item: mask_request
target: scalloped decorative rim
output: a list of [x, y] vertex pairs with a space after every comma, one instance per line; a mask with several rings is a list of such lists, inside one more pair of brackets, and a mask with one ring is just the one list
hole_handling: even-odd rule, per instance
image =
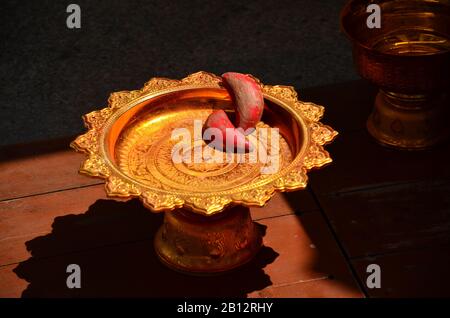
[[80, 167], [79, 172], [92, 177], [99, 177], [105, 179], [105, 189], [108, 197], [138, 197], [143, 201], [144, 205], [154, 211], [168, 211], [178, 208], [187, 208], [199, 214], [210, 215], [223, 211], [229, 204], [241, 204], [245, 206], [263, 206], [274, 195], [275, 191], [290, 191], [304, 189], [307, 184], [307, 171], [329, 163], [333, 160], [323, 146], [333, 140], [339, 134], [330, 127], [319, 122], [324, 112], [324, 107], [313, 103], [298, 100], [296, 91], [290, 86], [274, 85], [264, 85], [256, 78], [251, 75], [261, 86], [264, 97], [284, 106], [296, 119], [302, 123], [305, 133], [306, 144], [300, 152], [288, 166], [270, 178], [266, 182], [250, 188], [240, 187], [238, 191], [227, 191], [216, 194], [206, 193], [193, 193], [188, 195], [150, 187], [136, 182], [118, 170], [109, 159], [103, 143], [105, 136], [107, 123], [115, 118], [126, 106], [132, 107], [142, 99], [170, 92], [175, 90], [208, 87], [221, 88], [221, 77], [202, 71], [190, 75], [180, 80], [176, 80], [164, 78], [153, 78], [144, 85], [141, 90], [115, 92], [110, 95], [107, 107], [84, 115], [83, 119], [88, 131], [84, 134], [77, 137], [70, 145], [73, 149], [87, 154], [87, 158]]

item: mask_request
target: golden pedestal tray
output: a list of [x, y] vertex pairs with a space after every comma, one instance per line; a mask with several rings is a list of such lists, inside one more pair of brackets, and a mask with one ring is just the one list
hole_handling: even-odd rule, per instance
[[[321, 106], [299, 101], [293, 87], [264, 85], [260, 83], [266, 104], [261, 123], [256, 127], [278, 127], [282, 138], [279, 143], [279, 170], [272, 174], [260, 174], [263, 163], [229, 162], [175, 163], [170, 155], [174, 145], [172, 133], [177, 128], [185, 128], [195, 136], [194, 119], [204, 121], [214, 109], [223, 109], [232, 114], [233, 107], [229, 94], [222, 86], [221, 77], [205, 72], [198, 72], [179, 80], [152, 78], [141, 90], [117, 92], [111, 94], [106, 108], [86, 114], [83, 118], [89, 130], [71, 143], [71, 147], [87, 154], [87, 159], [81, 164], [80, 173], [104, 179], [107, 196], [125, 198], [138, 197], [146, 207], [155, 212], [165, 212], [164, 223], [156, 235], [154, 243], [157, 254], [163, 263], [176, 270], [193, 274], [210, 274], [223, 272], [237, 267], [247, 262], [257, 253], [262, 243], [261, 234], [251, 218], [248, 206], [262, 206], [278, 191], [290, 191], [304, 189], [307, 183], [307, 171], [331, 163], [331, 158], [322, 145], [332, 141], [337, 134], [333, 129], [319, 122], [325, 109]], [[207, 147], [205, 143], [193, 141], [190, 150]]]
[[[341, 13], [341, 25], [344, 32], [352, 42], [354, 62], [360, 75], [380, 88], [374, 104], [374, 109], [367, 121], [367, 130], [380, 144], [400, 149], [413, 150], [428, 148], [444, 141], [450, 137], [449, 115], [450, 59], [450, 0], [349, 0]], [[377, 4], [380, 8], [381, 23], [380, 28], [368, 28], [367, 23], [367, 6]]]

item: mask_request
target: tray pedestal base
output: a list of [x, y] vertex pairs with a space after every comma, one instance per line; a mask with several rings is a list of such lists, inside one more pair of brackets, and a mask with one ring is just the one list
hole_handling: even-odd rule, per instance
[[260, 230], [252, 220], [248, 208], [237, 206], [217, 215], [209, 216], [202, 216], [182, 209], [165, 213], [164, 222], [155, 237], [154, 246], [157, 254], [162, 263], [174, 270], [193, 275], [206, 275], [219, 274], [236, 268], [250, 261], [256, 254], [262, 246], [262, 235]]
[[369, 132], [377, 141], [383, 145], [393, 147], [398, 149], [417, 150], [431, 147], [445, 140], [450, 136], [450, 132], [448, 120], [448, 114], [445, 96], [440, 96], [434, 97], [422, 95], [404, 95], [385, 92], [381, 89], [376, 97], [374, 109], [367, 122], [367, 127]]

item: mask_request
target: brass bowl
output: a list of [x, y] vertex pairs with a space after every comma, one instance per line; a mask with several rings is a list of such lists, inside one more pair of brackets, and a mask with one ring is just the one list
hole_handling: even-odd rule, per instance
[[[367, 122], [368, 129], [372, 136], [382, 144], [403, 149], [420, 149], [432, 146], [448, 138], [450, 132], [447, 117], [448, 96], [446, 93], [450, 85], [450, 0], [352, 0], [347, 3], [341, 13], [341, 25], [344, 32], [353, 43], [353, 56], [356, 67], [360, 75], [380, 87], [373, 112]], [[378, 4], [381, 11], [381, 28], [368, 28], [366, 21], [369, 15], [366, 11], [368, 4]]]
[[[155, 247], [162, 261], [176, 270], [193, 273], [216, 273], [231, 269], [245, 263], [254, 255], [261, 245], [261, 238], [250, 217], [247, 206], [264, 206], [276, 191], [291, 191], [305, 188], [307, 183], [307, 170], [332, 162], [329, 155], [322, 146], [332, 140], [338, 134], [333, 129], [318, 122], [324, 111], [322, 106], [299, 101], [293, 87], [261, 85], [266, 104], [262, 121], [257, 127], [278, 127], [282, 138], [279, 144], [280, 155], [279, 170], [272, 174], [261, 174], [262, 163], [239, 162], [234, 161], [221, 163], [175, 163], [170, 155], [175, 143], [171, 133], [177, 128], [183, 128], [195, 135], [194, 119], [203, 122], [214, 109], [224, 109], [232, 114], [233, 108], [229, 94], [222, 86], [221, 77], [205, 72], [198, 72], [180, 80], [153, 78], [140, 90], [111, 93], [108, 107], [85, 115], [84, 120], [89, 130], [71, 143], [72, 147], [89, 155], [81, 166], [80, 172], [89, 176], [104, 178], [107, 195], [113, 197], [139, 197], [149, 210], [167, 212], [163, 226], [156, 236]], [[200, 143], [193, 142], [189, 151], [207, 146], [201, 139]], [[229, 209], [224, 208], [237, 205], [242, 206]]]

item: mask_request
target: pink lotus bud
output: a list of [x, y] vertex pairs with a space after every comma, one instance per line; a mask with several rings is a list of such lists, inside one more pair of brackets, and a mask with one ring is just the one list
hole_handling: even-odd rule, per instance
[[247, 75], [233, 72], [226, 72], [222, 76], [224, 87], [228, 90], [233, 100], [236, 111], [237, 126], [242, 128], [245, 131], [250, 132], [253, 130], [248, 128], [254, 128], [261, 119], [264, 107], [264, 100], [261, 88], [254, 79]]
[[[203, 128], [204, 132], [203, 136], [206, 139], [211, 140], [211, 144], [217, 149], [224, 150], [231, 150], [226, 148], [227, 146], [227, 139], [229, 144], [233, 147], [232, 151], [236, 151], [239, 153], [243, 153], [250, 150], [250, 146], [249, 142], [245, 137], [243, 133], [241, 128], [235, 128], [229, 119], [227, 115], [224, 110], [217, 110], [210, 115], [207, 119]], [[214, 136], [216, 139], [217, 137], [213, 130], [208, 130], [208, 128], [216, 128], [220, 133], [221, 140], [217, 140], [210, 137]]]

